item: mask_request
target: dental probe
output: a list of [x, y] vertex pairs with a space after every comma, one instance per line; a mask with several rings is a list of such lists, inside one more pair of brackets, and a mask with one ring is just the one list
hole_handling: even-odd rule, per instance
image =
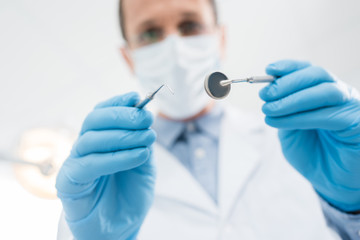
[[144, 108], [147, 104], [153, 100], [155, 96], [164, 86], [173, 94], [175, 93], [173, 91], [168, 85], [164, 84], [160, 86], [157, 90], [150, 94], [146, 96], [144, 100], [139, 103], [134, 107], [136, 107], [140, 109]]

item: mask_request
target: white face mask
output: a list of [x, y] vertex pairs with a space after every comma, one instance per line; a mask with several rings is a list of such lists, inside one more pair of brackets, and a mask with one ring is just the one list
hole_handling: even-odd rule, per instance
[[155, 90], [164, 83], [174, 90], [174, 95], [165, 90], [160, 91], [156, 97], [156, 103], [160, 112], [169, 117], [175, 120], [182, 120], [194, 116], [204, 109], [208, 104], [210, 100], [204, 89], [204, 80], [207, 75], [214, 71], [218, 71], [220, 67], [219, 38], [215, 35], [204, 35], [192, 37], [179, 37], [174, 35], [167, 37], [164, 41], [149, 46], [143, 47], [133, 51], [132, 56], [135, 68], [135, 74], [139, 81], [142, 88], [145, 92], [150, 92]]

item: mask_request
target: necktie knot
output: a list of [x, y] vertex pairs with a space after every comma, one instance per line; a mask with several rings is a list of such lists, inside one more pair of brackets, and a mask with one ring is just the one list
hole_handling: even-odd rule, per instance
[[187, 144], [189, 137], [189, 135], [197, 133], [201, 133], [200, 129], [195, 122], [188, 122], [183, 125], [183, 129], [181, 130], [179, 135], [175, 142], [186, 142]]

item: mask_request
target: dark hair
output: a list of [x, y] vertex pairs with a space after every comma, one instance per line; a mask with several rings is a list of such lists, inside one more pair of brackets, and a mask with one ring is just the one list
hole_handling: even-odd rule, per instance
[[[119, 3], [119, 9], [118, 11], [120, 24], [122, 37], [126, 40], [127, 40], [127, 37], [125, 31], [124, 17], [124, 13], [123, 4], [122, 5], [123, 0], [120, 0]], [[209, 0], [211, 5], [212, 5], [215, 18], [216, 24], [218, 21], [218, 12], [216, 2], [216, 0]]]

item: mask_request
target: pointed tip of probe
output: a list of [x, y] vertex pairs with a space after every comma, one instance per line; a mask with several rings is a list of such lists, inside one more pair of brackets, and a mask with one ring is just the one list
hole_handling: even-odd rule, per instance
[[166, 85], [164, 84], [160, 86], [153, 94], [156, 94]]
[[174, 91], [166, 84], [162, 84], [156, 91], [151, 94], [153, 98], [164, 86], [173, 94], [171, 95], [174, 95]]

